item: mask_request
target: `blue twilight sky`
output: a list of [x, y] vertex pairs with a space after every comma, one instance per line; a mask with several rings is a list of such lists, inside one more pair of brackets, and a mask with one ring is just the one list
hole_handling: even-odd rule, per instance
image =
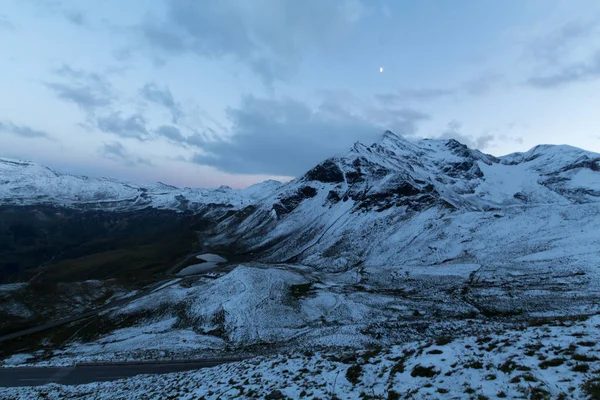
[[356, 141], [374, 142], [386, 128], [408, 137], [450, 137], [494, 155], [524, 151], [539, 143], [570, 144], [600, 153], [600, 3], [596, 0], [223, 0], [0, 0], [0, 156], [33, 160], [61, 171], [143, 182], [160, 181], [180, 186], [211, 187], [226, 184], [237, 188], [268, 178], [284, 179], [301, 174], [322, 159], [348, 148]]

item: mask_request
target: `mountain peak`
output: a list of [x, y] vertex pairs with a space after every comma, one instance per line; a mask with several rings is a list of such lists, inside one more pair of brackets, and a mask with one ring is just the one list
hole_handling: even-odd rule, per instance
[[380, 141], [372, 145], [371, 147], [381, 147], [390, 151], [403, 153], [407, 154], [410, 153], [416, 154], [420, 153], [420, 150], [416, 143], [408, 140], [404, 137], [400, 135], [396, 134], [389, 130], [386, 130], [383, 134]]
[[405, 142], [406, 140], [403, 136], [396, 134], [390, 130], [386, 130], [383, 134], [380, 141], [382, 142], [386, 140]]

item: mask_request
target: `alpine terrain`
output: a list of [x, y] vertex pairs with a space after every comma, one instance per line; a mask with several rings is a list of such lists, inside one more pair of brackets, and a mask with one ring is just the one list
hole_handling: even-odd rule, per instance
[[212, 369], [135, 377], [113, 382], [80, 381], [78, 386], [60, 386], [60, 376], [5, 390], [5, 398], [64, 397], [133, 398], [169, 393], [174, 398], [386, 398], [583, 398], [600, 393], [600, 155], [570, 146], [539, 145], [526, 152], [494, 157], [449, 139], [408, 140], [387, 130], [376, 144], [356, 143], [349, 151], [330, 157], [294, 180], [284, 183], [269, 181], [243, 189], [181, 189], [162, 184], [148, 186], [62, 174], [30, 162], [0, 159], [0, 352], [5, 372], [17, 366], [73, 366], [77, 363], [209, 359], [237, 360]]

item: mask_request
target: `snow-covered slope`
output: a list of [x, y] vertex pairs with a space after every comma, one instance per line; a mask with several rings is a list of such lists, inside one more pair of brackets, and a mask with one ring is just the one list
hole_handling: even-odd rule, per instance
[[433, 264], [464, 258], [474, 262], [507, 261], [539, 251], [555, 248], [572, 254], [587, 246], [598, 245], [594, 226], [600, 225], [600, 155], [568, 146], [538, 146], [526, 153], [517, 153], [498, 158], [470, 149], [454, 140], [429, 140], [409, 141], [388, 131], [379, 142], [367, 147], [357, 142], [349, 152], [327, 159], [301, 177], [282, 186], [269, 197], [233, 215], [222, 223], [212, 241], [216, 245], [230, 243], [233, 237], [240, 251], [261, 252], [263, 261], [293, 261], [336, 268], [369, 263], [398, 263]]
[[136, 209], [148, 207], [179, 210], [195, 210], [209, 204], [223, 205], [236, 209], [252, 203], [269, 194], [281, 184], [276, 181], [266, 181], [242, 190], [236, 190], [226, 186], [215, 189], [196, 189], [186, 188], [182, 189], [160, 183], [145, 186], [104, 178], [99, 179], [73, 175], [61, 174], [47, 167], [30, 162], [0, 158], [0, 204], [28, 205], [35, 204], [49, 204], [83, 208], [124, 209]]

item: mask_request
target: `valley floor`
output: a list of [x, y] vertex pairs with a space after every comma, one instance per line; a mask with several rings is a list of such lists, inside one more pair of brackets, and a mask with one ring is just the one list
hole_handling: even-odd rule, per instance
[[38, 387], [5, 388], [2, 396], [6, 399], [24, 399], [39, 398], [148, 399], [152, 398], [211, 399], [256, 398], [281, 399], [287, 398], [390, 399], [435, 399], [458, 398], [489, 399], [505, 398], [564, 399], [599, 398], [600, 385], [600, 314], [584, 317], [559, 318], [531, 321], [520, 329], [512, 329], [479, 336], [475, 335], [452, 339], [443, 335], [434, 339], [343, 355], [308, 351], [256, 358], [197, 371], [159, 375], [139, 376], [113, 382], [95, 383], [77, 386], [63, 386], [54, 384]]

